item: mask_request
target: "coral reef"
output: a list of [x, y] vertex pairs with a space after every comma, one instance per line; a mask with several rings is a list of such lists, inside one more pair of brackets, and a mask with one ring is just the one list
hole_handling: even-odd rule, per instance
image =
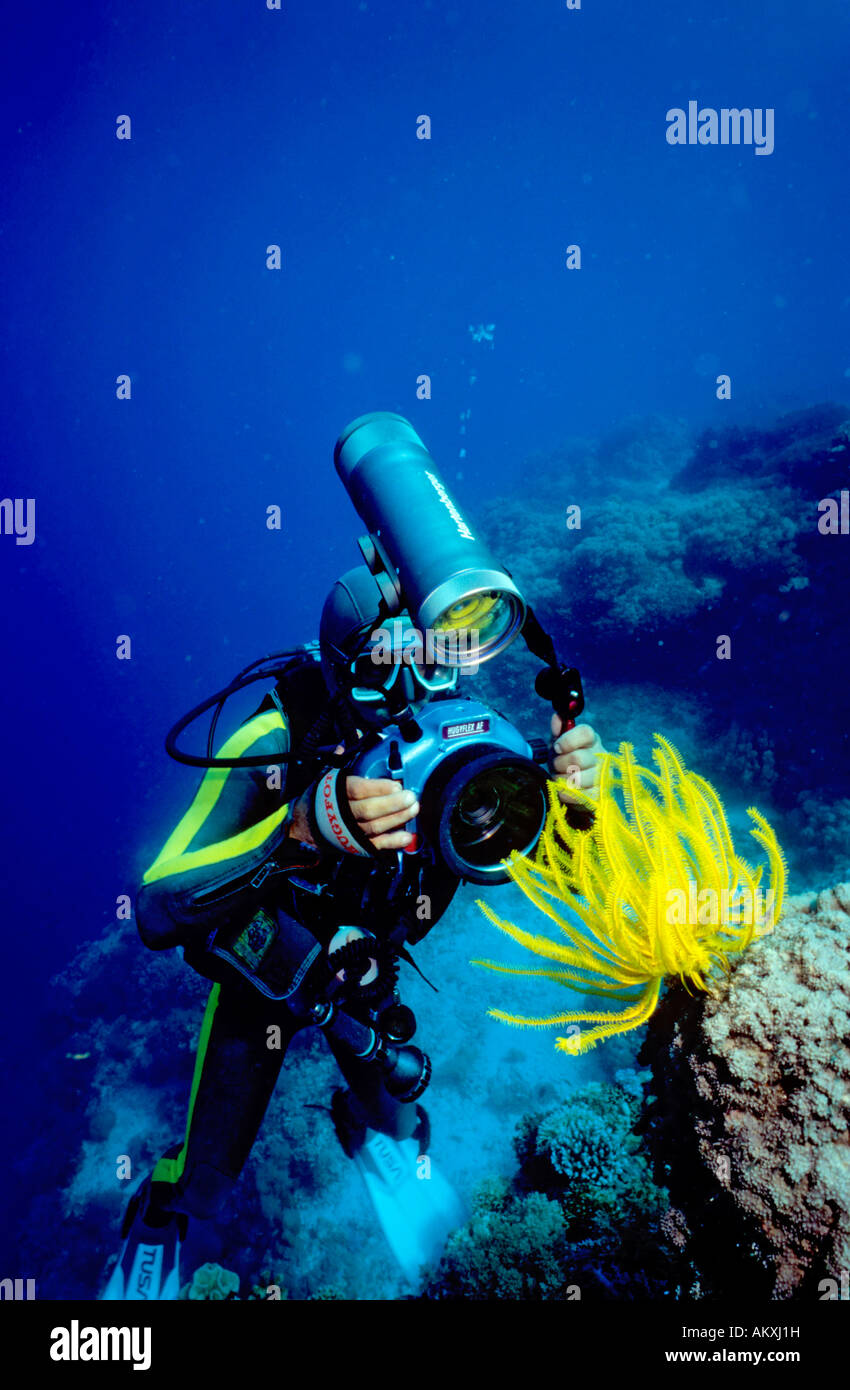
[[[196, 1270], [191, 1283], [181, 1288], [178, 1299], [240, 1301], [240, 1276], [214, 1263], [206, 1263]], [[245, 1301], [289, 1301], [289, 1293], [281, 1273], [263, 1272], [251, 1286]], [[327, 1284], [319, 1287], [307, 1297], [315, 1301], [348, 1301], [348, 1295], [340, 1284]]]
[[470, 1223], [451, 1236], [440, 1269], [423, 1294], [425, 1299], [520, 1300], [562, 1299], [572, 1282], [569, 1273], [570, 1252], [566, 1221], [558, 1202], [536, 1191], [523, 1196], [510, 1194], [507, 1188], [489, 1184], [476, 1199]]
[[761, 938], [710, 996], [689, 997], [680, 987], [672, 989], [651, 1022], [640, 1058], [652, 1069], [651, 1103], [642, 1122], [654, 1157], [656, 1178], [669, 1186], [678, 1241], [698, 1269], [704, 1294], [759, 1293], [777, 1298], [816, 1294], [817, 1284], [850, 1268], [850, 888], [847, 882], [818, 895], [793, 897], [774, 932]]
[[[768, 427], [705, 429], [692, 445], [674, 431], [616, 442], [574, 442], [529, 461], [519, 494], [492, 499], [483, 516], [489, 540], [511, 565], [564, 656], [581, 667], [589, 699], [597, 707], [599, 687], [659, 690], [702, 702], [700, 762], [728, 799], [752, 786], [788, 815], [788, 837], [794, 845], [795, 886], [825, 886], [844, 874], [839, 845], [827, 845], [805, 829], [807, 819], [831, 818], [833, 805], [849, 798], [845, 695], [829, 655], [850, 623], [850, 587], [845, 583], [846, 542], [818, 532], [818, 503], [846, 485], [850, 451], [850, 408], [826, 403], [784, 416]], [[500, 707], [504, 700], [524, 724], [539, 718], [539, 707], [528, 696], [535, 664], [522, 652], [482, 673], [482, 691]], [[630, 453], [646, 462], [645, 486], [628, 488], [623, 471]], [[581, 529], [566, 529], [566, 507], [580, 504]], [[682, 739], [676, 717], [657, 726], [669, 737]], [[822, 810], [797, 805], [801, 787]], [[617, 729], [617, 737], [639, 742], [633, 727]], [[605, 708], [598, 702], [598, 726], [605, 737]], [[800, 736], [809, 719], [817, 733]]]
[[638, 1138], [631, 1132], [639, 1114], [639, 1100], [621, 1085], [591, 1083], [576, 1092], [569, 1102], [543, 1116], [525, 1116], [519, 1127], [515, 1142], [524, 1180], [543, 1192], [557, 1193], [572, 1239], [608, 1236], [615, 1240], [619, 1231], [638, 1222], [648, 1213], [664, 1209], [660, 1194], [655, 1187]]
[[795, 486], [808, 487], [814, 479], [818, 487], [832, 481], [834, 458], [848, 448], [848, 408], [836, 403], [822, 403], [803, 410], [788, 413], [768, 428], [735, 426], [705, 430], [687, 463], [674, 478], [674, 485], [686, 491], [697, 491], [718, 480], [738, 482], [756, 477], [768, 483], [774, 480], [786, 481]]
[[736, 718], [729, 726], [720, 749], [720, 755], [716, 759], [718, 768], [734, 780], [735, 784], [743, 790], [758, 789], [763, 793], [774, 788], [778, 775], [776, 749], [770, 737], [763, 728], [745, 728]]
[[[274, 1273], [264, 1270], [251, 1286], [250, 1291], [247, 1296], [248, 1301], [281, 1301], [288, 1300], [289, 1294], [284, 1282], [284, 1276], [280, 1273]], [[318, 1293], [313, 1297], [319, 1297]]]
[[423, 1291], [426, 1299], [509, 1299], [538, 1300], [658, 1296], [675, 1282], [678, 1259], [660, 1224], [667, 1211], [666, 1194], [653, 1183], [649, 1165], [633, 1132], [640, 1101], [619, 1084], [588, 1083], [557, 1108], [522, 1118], [514, 1139], [520, 1167], [514, 1180], [490, 1179], [478, 1187], [470, 1221], [450, 1237], [444, 1257]]
[[789, 827], [788, 839], [801, 865], [801, 876], [805, 866], [813, 861], [819, 864], [821, 877], [830, 884], [850, 878], [850, 797], [844, 797], [832, 802], [824, 801], [816, 791], [807, 789], [800, 792], [793, 814], [786, 816]]

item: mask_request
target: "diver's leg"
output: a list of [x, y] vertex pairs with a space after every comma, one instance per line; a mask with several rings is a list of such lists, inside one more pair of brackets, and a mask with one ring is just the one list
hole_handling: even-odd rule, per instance
[[[284, 1008], [271, 1002], [264, 1009], [253, 990], [246, 999], [239, 987], [215, 985], [211, 991], [200, 1032], [184, 1142], [168, 1151], [130, 1199], [122, 1225], [122, 1248], [103, 1294], [104, 1301], [177, 1299], [180, 1286], [180, 1249], [185, 1238], [188, 1216], [209, 1217], [221, 1210], [249, 1154], [275, 1084], [295, 1024]], [[268, 1024], [280, 1026], [280, 1048], [268, 1046]]]
[[[270, 1001], [261, 1001], [255, 991], [243, 992], [238, 986], [214, 984], [202, 1024], [188, 1110], [186, 1136], [182, 1145], [159, 1160], [151, 1177], [151, 1205], [157, 1210], [207, 1218], [221, 1211], [250, 1153], [280, 1071], [285, 1052], [296, 1026], [285, 1008]], [[269, 1024], [280, 1027], [280, 1047], [269, 1047]]]

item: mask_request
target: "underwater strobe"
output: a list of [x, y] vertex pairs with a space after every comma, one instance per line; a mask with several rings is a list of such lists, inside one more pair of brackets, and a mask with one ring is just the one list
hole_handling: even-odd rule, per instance
[[480, 701], [457, 695], [457, 677], [504, 650], [523, 629], [528, 609], [514, 581], [474, 533], [438, 475], [432, 458], [411, 425], [399, 415], [383, 411], [358, 418], [342, 433], [334, 451], [337, 470], [369, 533], [358, 542], [366, 564], [344, 575], [334, 587], [323, 610], [320, 641], [325, 679], [337, 698], [345, 701], [357, 726], [368, 729], [344, 767], [331, 769], [319, 779], [313, 807], [316, 828], [324, 841], [352, 854], [372, 854], [341, 793], [346, 775], [393, 779], [415, 794], [422, 810], [406, 827], [415, 837], [406, 854], [431, 849], [457, 877], [481, 883], [506, 881], [501, 862], [514, 850], [525, 854], [535, 846], [546, 816], [546, 775], [533, 748], [510, 722]]
[[[444, 663], [450, 666], [486, 660], [505, 649], [522, 628], [526, 606], [513, 580], [476, 537], [447, 491], [423, 442], [406, 419], [392, 412], [377, 412], [357, 418], [339, 436], [334, 455], [336, 469], [356, 509], [371, 534], [359, 544], [390, 615], [406, 609], [421, 634], [434, 633]], [[469, 655], [466, 644], [452, 644], [451, 635], [463, 630], [477, 634], [475, 657]]]

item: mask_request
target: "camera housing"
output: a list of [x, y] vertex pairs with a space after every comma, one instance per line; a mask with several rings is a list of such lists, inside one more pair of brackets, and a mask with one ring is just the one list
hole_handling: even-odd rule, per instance
[[547, 771], [535, 761], [533, 749], [513, 724], [489, 706], [473, 698], [436, 699], [417, 715], [414, 736], [405, 737], [400, 726], [391, 724], [369, 734], [347, 765], [326, 772], [317, 785], [314, 807], [315, 823], [324, 841], [356, 855], [371, 853], [351, 814], [342, 789], [348, 774], [373, 779], [392, 779], [414, 794], [421, 805], [419, 815], [405, 826], [416, 837], [409, 852], [416, 852], [425, 840], [458, 878], [483, 884], [507, 882], [509, 876], [501, 865], [511, 852], [527, 853], [536, 845], [547, 814]]

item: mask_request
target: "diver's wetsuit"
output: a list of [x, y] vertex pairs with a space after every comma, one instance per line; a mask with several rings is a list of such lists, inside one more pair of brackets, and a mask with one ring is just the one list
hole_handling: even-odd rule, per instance
[[[306, 846], [288, 836], [298, 776], [286, 771], [281, 790], [269, 790], [266, 768], [209, 768], [190, 806], [143, 879], [135, 904], [141, 938], [155, 949], [181, 944], [186, 962], [213, 983], [202, 1025], [183, 1144], [170, 1149], [152, 1171], [150, 1201], [152, 1210], [210, 1217], [221, 1209], [252, 1148], [291, 1038], [302, 1024], [289, 1005], [320, 993], [329, 980], [326, 946], [340, 925], [360, 926], [396, 947], [421, 939], [449, 905], [458, 881], [434, 862], [427, 863], [405, 900], [388, 900], [387, 889], [397, 865], [396, 855], [366, 859]], [[288, 767], [274, 762], [306, 726], [317, 714], [317, 694], [328, 697], [316, 663], [307, 662], [228, 739], [216, 756], [269, 755], [269, 767]], [[354, 1058], [328, 1039], [352, 1091], [358, 1120], [400, 1139], [412, 1134], [416, 1123], [416, 1106], [392, 1098], [375, 1066]], [[274, 923], [278, 936], [262, 962], [266, 977], [290, 1002], [270, 999], [240, 975], [238, 960], [253, 966]], [[390, 968], [384, 998], [369, 1001], [373, 1009], [393, 1000], [395, 979]], [[428, 920], [421, 921], [414, 906], [424, 892], [428, 899]], [[280, 1047], [269, 1047], [270, 1026], [280, 1027]], [[228, 960], [209, 949], [219, 943], [228, 945]]]

